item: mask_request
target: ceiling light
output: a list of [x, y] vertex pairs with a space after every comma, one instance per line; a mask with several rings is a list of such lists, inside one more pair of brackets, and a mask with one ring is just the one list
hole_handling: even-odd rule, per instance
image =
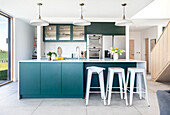
[[84, 3], [82, 3], [80, 4], [81, 10], [81, 18], [78, 20], [73, 21], [73, 25], [84, 26], [92, 25], [91, 24], [91, 22], [87, 20], [83, 19], [83, 9]]
[[34, 25], [35, 26], [48, 26], [50, 24], [46, 21], [41, 19], [40, 12], [40, 5], [41, 7], [42, 3], [37, 3], [37, 4], [39, 7], [39, 15], [38, 19], [32, 20], [31, 19], [30, 24]]
[[125, 26], [133, 24], [134, 23], [130, 20], [126, 19], [125, 12], [125, 8], [127, 4], [125, 3], [122, 4], [123, 10], [123, 19], [116, 22], [115, 25], [118, 26]]

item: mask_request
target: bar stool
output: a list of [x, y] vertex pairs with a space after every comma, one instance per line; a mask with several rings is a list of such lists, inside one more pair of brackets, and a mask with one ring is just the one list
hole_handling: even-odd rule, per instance
[[[105, 68], [104, 68], [93, 66], [85, 68], [88, 70], [87, 82], [86, 91], [86, 105], [88, 105], [89, 97], [89, 93], [97, 93], [99, 92], [94, 91], [90, 91], [90, 88], [100, 88], [100, 92], [99, 93], [101, 93], [101, 97], [104, 101], [104, 105], [106, 105], [106, 101], [105, 94], [104, 85], [103, 70], [105, 70]], [[90, 87], [91, 83], [92, 75], [93, 73], [97, 73], [99, 77], [99, 79], [100, 87]]]
[[[130, 82], [130, 105], [132, 105], [133, 98], [133, 94], [136, 93], [138, 93], [141, 100], [142, 98], [142, 97], [146, 99], [148, 106], [150, 106], [148, 99], [147, 85], [146, 78], [146, 70], [142, 68], [128, 68], [127, 78], [126, 85], [126, 86], [128, 85], [129, 77], [129, 73], [131, 73]], [[134, 87], [135, 79], [137, 77], [137, 81], [136, 83], [137, 87]], [[136, 90], [138, 91], [134, 92], [134, 88], [138, 89]], [[142, 81], [142, 77], [143, 79], [143, 84]], [[136, 77], [135, 75], [136, 73], [137, 75]]]
[[[128, 105], [127, 98], [127, 90], [125, 82], [125, 73], [123, 68], [117, 68], [109, 67], [108, 70], [107, 84], [106, 87], [106, 96], [107, 98], [108, 91], [109, 89], [108, 101], [108, 105], [110, 105], [111, 99], [111, 93], [120, 93], [120, 96], [122, 100], [123, 98], [123, 88], [124, 90], [125, 95], [125, 99], [126, 105]], [[117, 73], [118, 74], [119, 82], [119, 87], [111, 87], [113, 86], [113, 82], [114, 74]], [[118, 92], [112, 91], [112, 88], [119, 88], [120, 90], [120, 92]], [[122, 84], [123, 81], [123, 86]], [[123, 87], [124, 85], [124, 88]]]

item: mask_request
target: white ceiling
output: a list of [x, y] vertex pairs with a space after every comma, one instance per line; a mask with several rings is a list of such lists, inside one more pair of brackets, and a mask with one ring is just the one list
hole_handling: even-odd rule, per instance
[[136, 19], [170, 19], [170, 0], [156, 0], [154, 1], [146, 7], [140, 11], [131, 18]]
[[129, 18], [133, 16], [149, 4], [155, 0], [80, 0], [31, 0], [0, 0], [0, 10], [1, 10], [11, 15], [11, 16], [25, 20], [28, 22], [29, 20], [37, 18], [38, 12], [38, 8], [36, 4], [39, 2], [43, 2], [43, 6], [41, 8], [41, 12], [42, 18], [52, 23], [62, 22], [69, 23], [76, 19], [80, 17], [80, 10], [79, 3], [83, 2], [85, 3], [84, 10], [84, 16], [85, 18], [90, 20], [91, 21], [112, 21], [114, 20], [122, 17], [122, 10], [121, 3], [125, 2], [128, 4], [127, 9], [127, 17]]
[[144, 30], [150, 28], [154, 26], [162, 26], [163, 27], [167, 25], [169, 21], [169, 19], [134, 19], [132, 20], [134, 24], [131, 26], [130, 25], [130, 30], [133, 31], [139, 31]]

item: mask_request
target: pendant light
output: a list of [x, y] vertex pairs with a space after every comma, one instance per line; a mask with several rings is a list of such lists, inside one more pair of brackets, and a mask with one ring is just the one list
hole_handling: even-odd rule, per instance
[[35, 26], [48, 26], [50, 24], [46, 21], [41, 19], [40, 12], [40, 6], [42, 6], [42, 3], [37, 3], [37, 4], [39, 7], [39, 15], [38, 19], [32, 20], [31, 19], [30, 24], [34, 25]]
[[125, 3], [122, 4], [123, 10], [123, 19], [116, 22], [115, 25], [118, 26], [125, 26], [133, 24], [134, 23], [130, 20], [126, 19], [126, 18], [125, 14], [126, 16], [125, 8], [127, 4]]
[[84, 26], [92, 25], [91, 24], [91, 22], [87, 20], [83, 19], [83, 9], [84, 3], [82, 3], [80, 4], [81, 10], [81, 18], [78, 20], [73, 21], [73, 25]]

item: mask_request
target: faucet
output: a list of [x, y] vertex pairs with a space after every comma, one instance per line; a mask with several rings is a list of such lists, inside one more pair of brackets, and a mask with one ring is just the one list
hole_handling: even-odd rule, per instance
[[80, 57], [80, 47], [78, 45], [76, 48], [78, 59], [79, 61]]

